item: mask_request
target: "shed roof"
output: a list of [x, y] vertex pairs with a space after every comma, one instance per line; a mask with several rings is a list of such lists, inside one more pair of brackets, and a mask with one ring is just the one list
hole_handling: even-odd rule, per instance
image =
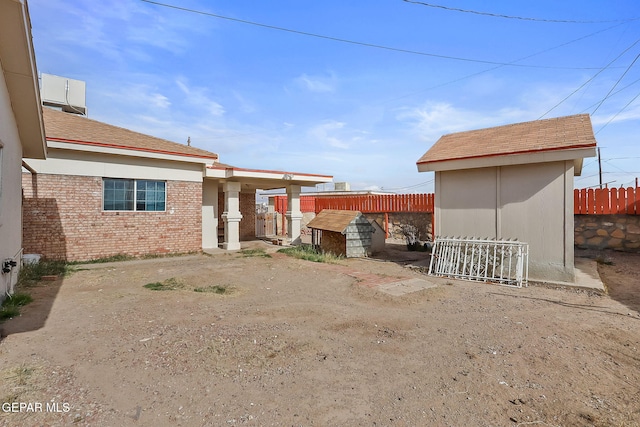
[[315, 218], [310, 221], [307, 225], [307, 227], [315, 229], [338, 232], [342, 233], [352, 221], [362, 215], [361, 211], [324, 209], [319, 213], [317, 214]]
[[52, 141], [132, 150], [137, 151], [149, 152], [191, 157], [196, 157], [217, 160], [218, 155], [208, 151], [147, 135], [97, 121], [78, 115], [59, 111], [49, 108], [43, 108], [43, 115], [47, 140]]
[[597, 146], [589, 115], [583, 114], [570, 116], [512, 124], [501, 126], [444, 135], [417, 161], [418, 165], [445, 161], [471, 159], [485, 157], [502, 156], [588, 148]]

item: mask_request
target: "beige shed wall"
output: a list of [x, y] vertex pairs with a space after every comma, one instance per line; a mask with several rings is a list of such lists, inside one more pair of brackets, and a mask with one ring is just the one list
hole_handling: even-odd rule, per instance
[[[463, 237], [462, 236], [496, 238], [496, 168], [482, 168], [442, 172], [436, 172], [435, 181], [436, 236]], [[469, 209], [473, 209], [473, 213], [469, 213]]]
[[529, 276], [531, 280], [560, 281], [574, 281], [573, 250], [573, 210], [572, 198], [568, 199], [567, 194], [572, 195], [573, 161], [559, 161], [555, 162], [436, 172], [436, 236], [471, 236], [479, 238], [516, 239], [529, 244]]

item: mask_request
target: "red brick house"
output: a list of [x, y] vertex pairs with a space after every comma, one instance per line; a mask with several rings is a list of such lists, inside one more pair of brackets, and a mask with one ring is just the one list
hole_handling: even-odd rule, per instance
[[138, 255], [192, 252], [219, 246], [219, 233], [224, 236], [221, 246], [226, 249], [239, 249], [241, 241], [255, 238], [255, 194], [257, 189], [286, 188], [291, 197], [287, 218], [291, 225], [290, 239], [295, 243], [299, 239], [301, 218], [299, 196], [301, 187], [332, 181], [330, 176], [274, 171], [243, 169], [220, 163], [217, 154], [194, 147], [157, 138], [103, 123], [75, 114], [44, 108], [43, 114], [48, 152], [48, 159], [25, 159], [29, 173], [23, 173], [23, 244], [25, 253], [38, 253], [49, 259], [72, 260], [88, 260], [120, 254]]

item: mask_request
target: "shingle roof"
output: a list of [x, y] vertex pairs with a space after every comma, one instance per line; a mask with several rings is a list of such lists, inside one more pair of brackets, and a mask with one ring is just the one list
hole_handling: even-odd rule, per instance
[[307, 227], [317, 229], [338, 232], [343, 232], [352, 221], [362, 214], [358, 211], [344, 210], [336, 210], [324, 209], [313, 218], [307, 225]]
[[418, 160], [417, 164], [484, 157], [520, 154], [568, 149], [594, 147], [596, 142], [589, 115], [584, 114], [526, 122], [444, 135]]
[[43, 112], [45, 131], [47, 140], [89, 145], [168, 154], [191, 157], [201, 157], [213, 159], [217, 159], [218, 155], [208, 151], [158, 138], [104, 123], [74, 114], [59, 111], [44, 107]]

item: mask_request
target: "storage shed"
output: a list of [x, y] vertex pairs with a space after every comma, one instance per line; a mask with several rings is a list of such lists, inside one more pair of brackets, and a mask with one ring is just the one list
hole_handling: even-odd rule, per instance
[[435, 233], [437, 237], [471, 237], [502, 240], [516, 240], [529, 243], [529, 276], [532, 280], [574, 282], [573, 176], [581, 173], [583, 158], [595, 156], [596, 143], [589, 115], [576, 115], [443, 135], [417, 162], [418, 172], [435, 171]]
[[325, 252], [332, 253], [339, 256], [354, 257], [363, 257], [371, 255], [372, 239], [375, 229], [362, 213], [358, 211], [342, 210], [332, 210], [324, 209], [315, 218], [308, 223], [307, 227], [312, 230], [312, 244]]

